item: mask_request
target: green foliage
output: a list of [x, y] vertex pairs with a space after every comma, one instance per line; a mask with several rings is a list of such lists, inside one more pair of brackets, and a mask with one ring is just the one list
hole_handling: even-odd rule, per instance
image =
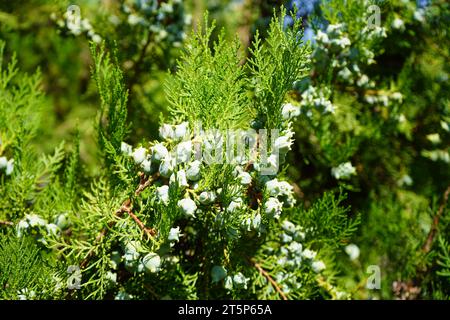
[[443, 277], [447, 279], [447, 284], [450, 279], [450, 257], [449, 253], [450, 251], [448, 242], [442, 237], [439, 237], [439, 247], [441, 251], [440, 255], [439, 256], [439, 260], [438, 264], [443, 268], [441, 270], [437, 272], [438, 275]]
[[55, 298], [61, 293], [58, 293], [57, 285], [62, 283], [63, 279], [58, 277], [54, 270], [55, 269], [54, 262], [51, 261], [49, 256], [37, 246], [35, 242], [29, 238], [17, 238], [11, 235], [10, 237], [0, 237], [0, 299], [18, 299], [24, 297], [21, 299], [44, 299]]
[[[341, 203], [346, 197], [342, 194], [336, 196], [327, 192], [324, 197], [314, 202], [309, 209], [299, 208], [294, 208], [290, 214], [289, 220], [302, 228], [305, 232], [305, 237], [302, 242], [304, 246], [317, 250], [318, 254], [325, 262], [328, 267], [333, 265], [340, 248], [347, 244], [351, 236], [359, 225], [359, 217], [348, 219], [348, 208], [343, 207]], [[326, 277], [321, 277], [317, 279], [309, 264], [303, 264], [299, 267], [292, 268], [283, 256], [283, 247], [289, 249], [284, 239], [286, 234], [291, 235], [287, 229], [279, 226], [273, 225], [267, 242], [257, 254], [257, 258], [263, 268], [269, 271], [273, 277], [278, 280], [284, 290], [291, 288], [293, 282], [303, 283], [303, 286], [289, 293], [293, 299], [305, 299], [325, 297], [327, 298], [342, 299], [347, 297], [342, 287], [337, 285], [333, 269], [326, 270]], [[272, 285], [266, 281], [262, 275], [257, 274], [257, 286], [254, 290], [260, 299], [282, 298]]]
[[111, 61], [110, 55], [106, 54], [104, 47], [100, 48], [98, 54], [96, 51], [96, 46], [92, 44], [91, 51], [94, 60], [93, 75], [95, 79], [100, 97], [101, 103], [98, 127], [99, 137], [99, 143], [102, 149], [106, 148], [108, 141], [114, 149], [119, 152], [121, 142], [123, 141], [126, 133], [126, 127], [127, 107], [128, 93], [124, 84], [122, 72], [117, 66], [117, 61]]
[[318, 246], [325, 245], [337, 248], [349, 242], [351, 236], [356, 231], [360, 221], [360, 215], [350, 220], [349, 221], [350, 209], [342, 205], [347, 195], [340, 194], [337, 198], [331, 193], [325, 193], [322, 198], [311, 206], [308, 211], [302, 214], [300, 212], [296, 214], [301, 225], [310, 230], [311, 244], [320, 245]]
[[224, 40], [224, 31], [210, 49], [209, 42], [215, 26], [208, 26], [206, 15], [203, 29], [195, 33], [186, 44], [186, 50], [181, 56], [175, 77], [166, 86], [167, 95], [170, 105], [169, 109], [176, 120], [188, 120], [192, 124], [200, 121], [203, 127], [208, 128], [226, 129], [241, 128], [247, 125], [252, 117], [251, 105], [246, 92], [245, 70], [240, 63], [243, 57], [239, 57], [239, 44], [238, 40], [231, 42]]
[[[261, 123], [258, 125], [267, 129], [281, 129], [282, 120], [281, 117], [281, 108], [287, 92], [291, 90], [294, 82], [299, 81], [307, 75], [310, 50], [308, 46], [303, 46], [301, 27], [301, 20], [296, 20], [291, 28], [283, 31], [283, 22], [281, 19], [276, 23], [271, 23], [268, 32], [266, 44], [262, 45], [261, 40], [258, 33], [256, 33], [253, 48], [250, 49], [251, 56], [250, 63], [250, 68], [253, 75], [252, 83], [252, 87], [255, 97], [255, 104]], [[282, 8], [282, 17], [285, 12]]]
[[19, 73], [17, 66], [17, 59], [15, 55], [12, 56], [11, 61], [7, 63], [3, 61], [5, 44], [3, 41], [0, 41], [0, 85], [1, 91], [0, 110], [1, 114], [0, 123], [2, 130], [0, 138], [2, 142], [0, 148], [0, 155], [14, 141], [21, 141], [17, 146], [18, 155], [20, 155], [22, 146], [27, 144], [33, 137], [36, 132], [40, 119], [41, 113], [39, 112], [42, 105], [41, 93], [38, 88], [40, 76], [38, 72], [31, 76], [24, 73]]

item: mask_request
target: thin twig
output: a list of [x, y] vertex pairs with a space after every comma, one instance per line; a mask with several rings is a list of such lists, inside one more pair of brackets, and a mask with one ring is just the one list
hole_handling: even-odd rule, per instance
[[260, 145], [260, 139], [259, 135], [257, 135], [256, 142], [251, 151], [249, 152], [251, 153], [250, 157], [251, 157], [244, 167], [244, 171], [247, 172], [248, 172], [252, 169], [253, 165], [253, 160], [257, 158], [258, 154], [258, 150]]
[[141, 220], [132, 212], [130, 207], [123, 206], [122, 209], [123, 211], [128, 213], [131, 218], [137, 223], [141, 230], [145, 232], [150, 238], [156, 235], [156, 230], [151, 228], [147, 228]]
[[428, 253], [431, 249], [432, 244], [435, 236], [437, 232], [440, 218], [447, 204], [449, 195], [450, 193], [450, 186], [448, 186], [444, 194], [442, 203], [441, 204], [436, 215], [434, 217], [432, 226], [428, 234], [428, 236], [425, 243], [422, 248], [423, 253]]
[[[129, 214], [133, 219], [146, 234], [150, 236], [154, 236], [156, 234], [156, 230], [146, 228], [144, 224], [131, 212], [131, 199], [128, 199], [123, 202], [121, 206], [115, 213], [115, 217], [121, 218], [125, 212]], [[146, 178], [145, 174], [141, 172], [140, 177], [140, 183], [138, 187], [135, 192], [135, 196], [137, 196], [149, 186], [159, 175], [157, 174], [153, 175], [152, 177]], [[109, 222], [107, 227], [103, 228], [96, 238], [94, 244], [96, 245], [101, 242], [104, 237], [107, 233], [109, 229], [115, 225], [116, 221]], [[86, 267], [90, 260], [95, 254], [94, 250], [95, 246], [89, 250], [89, 251], [85, 257], [80, 264], [80, 266], [83, 270]]]
[[297, 183], [293, 182], [290, 183], [292, 184], [294, 193], [300, 198], [302, 199], [304, 198], [304, 194], [300, 187]]
[[153, 181], [159, 177], [159, 172], [155, 174], [150, 178], [146, 178], [144, 173], [141, 173], [140, 176], [140, 183], [138, 187], [135, 192], [135, 196], [137, 196], [149, 186], [152, 182]]
[[153, 288], [148, 284], [144, 284], [145, 288], [153, 295], [155, 299], [160, 299], [159, 295], [155, 292]]
[[15, 224], [13, 222], [9, 221], [0, 221], [0, 225], [14, 226], [13, 225]]
[[253, 263], [256, 269], [272, 284], [283, 299], [284, 300], [288, 300], [286, 296], [281, 289], [276, 281], [271, 277], [269, 273], [262, 268], [261, 265], [252, 260]]
[[[428, 269], [427, 265], [424, 267], [420, 264], [416, 266], [417, 271], [414, 280], [403, 280], [405, 281], [398, 280], [393, 283], [393, 292], [395, 296], [402, 300], [409, 299], [416, 299], [420, 293], [421, 284]], [[425, 255], [430, 252], [434, 239], [438, 230], [438, 226], [440, 218], [442, 215], [447, 203], [450, 193], [450, 186], [448, 186], [443, 196], [442, 202], [435, 216], [434, 217], [433, 222], [425, 242], [422, 247], [422, 251]]]

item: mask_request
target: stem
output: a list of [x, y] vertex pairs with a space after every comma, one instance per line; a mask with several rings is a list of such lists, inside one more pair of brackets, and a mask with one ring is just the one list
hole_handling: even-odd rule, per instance
[[261, 265], [252, 260], [252, 262], [257, 270], [272, 284], [278, 293], [279, 293], [283, 300], [288, 300], [286, 296], [281, 289], [276, 281], [271, 277], [269, 273], [262, 268]]
[[158, 178], [160, 174], [159, 173], [155, 173], [151, 178], [147, 179], [146, 178], [144, 173], [141, 173], [140, 176], [140, 183], [138, 187], [135, 192], [135, 196], [137, 196], [149, 186], [154, 180]]
[[[420, 285], [423, 280], [428, 267], [420, 268], [417, 265], [416, 270], [417, 270], [415, 279], [411, 281], [398, 281], [394, 282], [394, 286], [393, 291], [396, 296], [403, 300], [408, 299], [416, 299], [420, 292]], [[448, 186], [444, 194], [443, 199], [438, 211], [433, 220], [433, 223], [429, 232], [426, 240], [422, 248], [422, 253], [427, 254], [431, 251], [432, 244], [438, 230], [438, 226], [440, 218], [442, 215], [447, 203], [450, 193], [450, 186]]]
[[441, 204], [436, 215], [435, 216], [433, 220], [433, 223], [425, 243], [422, 248], [423, 253], [428, 253], [431, 249], [432, 244], [436, 234], [438, 230], [438, 226], [440, 218], [447, 204], [449, 195], [450, 193], [450, 186], [448, 186], [444, 194], [442, 203]]
[[0, 219], [0, 225], [13, 226], [14, 224], [13, 222], [9, 221], [1, 221]]
[[148, 284], [144, 284], [145, 288], [153, 295], [155, 299], [160, 299], [159, 295], [155, 292], [153, 288]]
[[143, 230], [147, 235], [150, 238], [156, 235], [156, 230], [151, 228], [147, 228], [144, 224], [131, 210], [131, 208], [123, 206], [121, 209], [122, 210], [125, 212], [127, 212], [132, 219], [137, 223], [141, 230]]
[[[126, 211], [145, 233], [151, 237], [156, 234], [156, 230], [146, 228], [144, 224], [140, 221], [136, 215], [131, 212], [131, 208], [132, 204], [131, 199], [126, 199], [122, 204], [120, 208], [115, 213], [116, 217], [121, 218]], [[153, 181], [159, 177], [158, 173], [147, 179], [144, 173], [140, 173], [140, 183], [138, 187], [135, 192], [135, 196], [139, 196], [139, 194], [147, 188]], [[106, 235], [109, 229], [115, 225], [116, 221], [110, 221], [107, 227], [102, 229], [95, 239], [94, 245], [98, 245]], [[94, 250], [95, 246], [90, 249], [86, 256], [80, 264], [81, 269], [84, 269], [88, 264], [90, 260], [95, 254]]]

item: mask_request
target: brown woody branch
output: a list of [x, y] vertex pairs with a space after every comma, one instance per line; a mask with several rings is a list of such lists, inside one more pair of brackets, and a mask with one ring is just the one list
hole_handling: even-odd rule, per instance
[[422, 248], [423, 253], [428, 253], [431, 249], [432, 244], [436, 234], [438, 230], [438, 227], [439, 221], [447, 204], [450, 192], [450, 186], [448, 186], [444, 194], [442, 203], [441, 204], [436, 215], [435, 216], [433, 220], [433, 223], [429, 232], [425, 243]]
[[1, 221], [0, 219], [0, 225], [13, 226], [14, 224], [13, 222], [9, 221]]
[[136, 222], [142, 231], [144, 231], [147, 235], [150, 238], [156, 235], [156, 230], [152, 228], [147, 228], [141, 220], [132, 212], [130, 207], [124, 206], [123, 205], [121, 209], [123, 212], [127, 212], [132, 219]]
[[256, 262], [253, 259], [251, 260], [256, 269], [269, 281], [280, 295], [281, 296], [283, 300], [288, 300], [286, 296], [281, 289], [277, 282], [272, 278], [268, 272], [261, 267], [261, 265]]
[[[128, 213], [128, 214], [149, 237], [156, 235], [156, 230], [145, 227], [141, 220], [132, 212], [132, 203], [131, 199], [126, 199], [122, 204], [120, 208], [115, 212], [115, 217], [122, 218], [124, 213]], [[159, 174], [158, 173], [152, 176], [147, 178], [144, 173], [140, 173], [140, 183], [138, 187], [135, 192], [135, 196], [137, 196], [147, 188], [154, 180], [158, 178]], [[109, 229], [115, 225], [116, 221], [112, 221], [108, 223], [107, 227], [103, 228], [97, 236], [95, 240], [95, 244], [100, 243], [107, 233]], [[95, 255], [94, 248], [92, 248], [87, 254], [80, 264], [80, 267], [83, 269], [87, 266], [91, 258]]]
[[152, 177], [147, 179], [144, 173], [141, 173], [140, 176], [140, 183], [138, 187], [135, 192], [135, 196], [137, 196], [149, 186], [153, 181], [159, 177], [159, 173], [154, 174]]
[[[424, 276], [427, 271], [427, 267], [421, 268], [417, 267], [417, 275], [414, 280], [402, 281], [394, 281], [392, 287], [394, 295], [398, 298], [402, 300], [411, 299], [417, 299], [421, 291], [420, 284]], [[444, 194], [442, 202], [435, 216], [434, 217], [432, 225], [425, 242], [422, 248], [422, 252], [426, 254], [430, 252], [433, 242], [438, 230], [439, 220], [442, 215], [447, 204], [450, 193], [450, 186], [448, 186]]]

